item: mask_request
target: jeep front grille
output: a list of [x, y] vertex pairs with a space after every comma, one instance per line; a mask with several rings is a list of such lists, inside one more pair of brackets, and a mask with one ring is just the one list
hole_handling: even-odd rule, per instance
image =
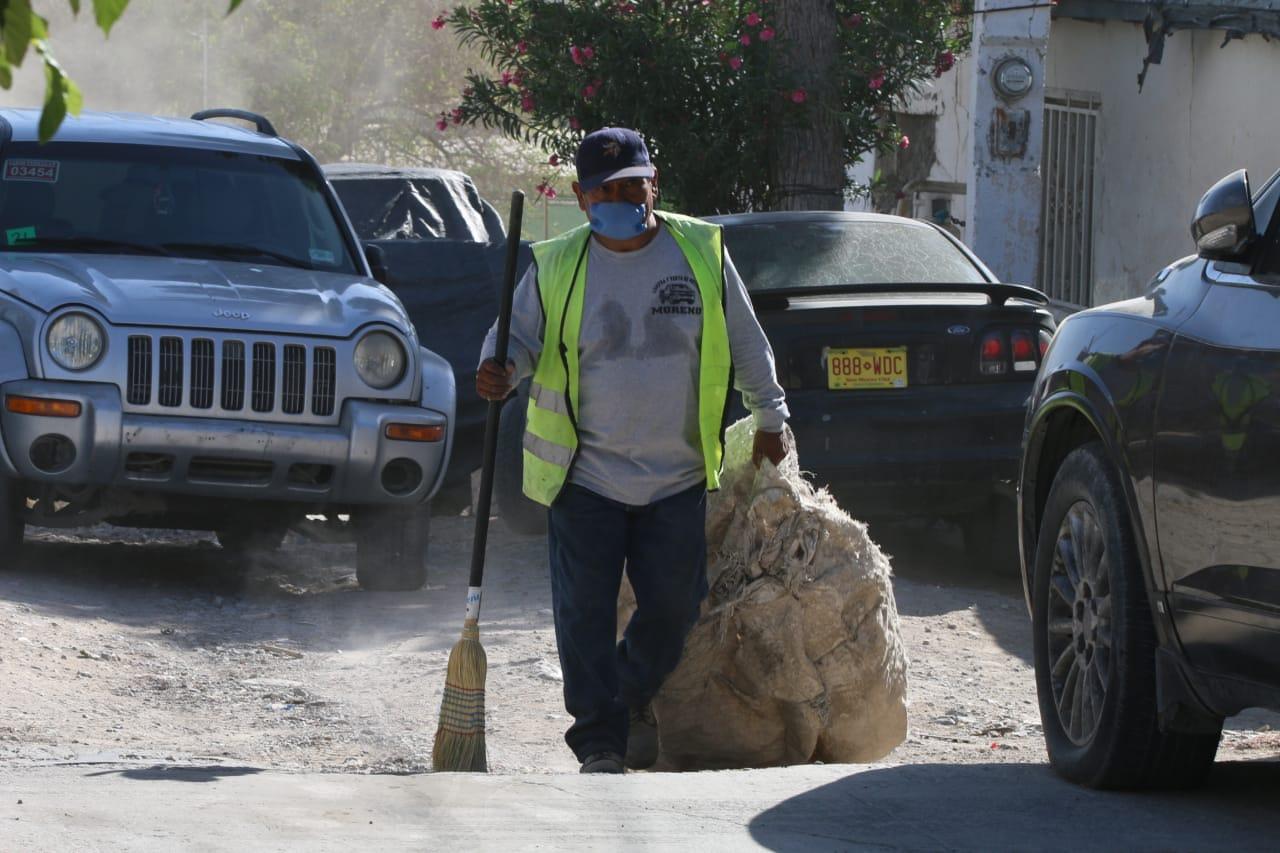
[[190, 406], [199, 409], [211, 409], [214, 398], [214, 378], [215, 374], [214, 341], [201, 338], [192, 341]]
[[246, 407], [259, 414], [304, 415], [309, 409], [313, 416], [328, 417], [334, 413], [336, 397], [336, 350], [331, 347], [290, 343], [280, 346], [270, 341], [215, 340], [208, 338], [187, 338], [165, 335], [156, 339], [148, 335], [130, 335], [127, 342], [126, 398], [130, 405], [147, 406], [152, 403], [154, 386], [156, 404], [168, 408], [178, 408], [186, 399], [191, 409], [208, 411], [243, 412]]
[[130, 404], [139, 405], [150, 404], [152, 368], [152, 345], [150, 336], [129, 336], [127, 346], [128, 366], [127, 399]]
[[258, 342], [253, 345], [253, 366], [252, 407], [255, 412], [265, 413], [273, 411], [275, 396], [275, 345], [267, 342]]

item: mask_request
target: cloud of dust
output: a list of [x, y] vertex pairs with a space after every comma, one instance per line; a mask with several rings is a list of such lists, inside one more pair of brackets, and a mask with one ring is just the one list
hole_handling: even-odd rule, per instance
[[[48, 18], [52, 53], [84, 93], [84, 109], [138, 112], [185, 116], [200, 109], [207, 105], [237, 104], [243, 102], [246, 84], [237, 70], [226, 66], [227, 51], [224, 16], [227, 0], [133, 0], [108, 37], [96, 26], [90, 4], [84, 4], [78, 17], [72, 14], [66, 2], [46, 3], [39, 10]], [[10, 90], [0, 90], [0, 106], [38, 108], [43, 102], [45, 78], [39, 57], [29, 52]]]

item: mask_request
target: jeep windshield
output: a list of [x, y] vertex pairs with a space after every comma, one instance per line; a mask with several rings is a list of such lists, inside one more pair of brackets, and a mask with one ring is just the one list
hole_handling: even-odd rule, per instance
[[360, 272], [318, 176], [300, 160], [216, 150], [123, 144], [73, 143], [30, 144], [6, 143], [0, 168], [0, 251], [163, 255], [176, 257], [235, 261], [353, 274]]

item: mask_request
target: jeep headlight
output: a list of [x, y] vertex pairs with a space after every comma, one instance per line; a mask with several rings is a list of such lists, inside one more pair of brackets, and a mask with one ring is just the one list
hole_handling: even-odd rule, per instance
[[354, 351], [354, 367], [360, 378], [368, 385], [376, 389], [386, 389], [398, 383], [405, 373], [406, 353], [402, 344], [391, 334], [381, 331], [374, 331], [365, 335], [358, 343]]
[[85, 370], [98, 362], [104, 350], [105, 338], [101, 326], [91, 317], [82, 313], [69, 313], [58, 318], [49, 329], [47, 336], [47, 347], [52, 358], [65, 369], [75, 371]]

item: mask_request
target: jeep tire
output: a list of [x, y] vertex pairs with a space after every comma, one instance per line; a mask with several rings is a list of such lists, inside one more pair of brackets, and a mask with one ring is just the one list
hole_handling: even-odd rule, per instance
[[506, 402], [501, 412], [498, 443], [496, 453], [493, 492], [499, 518], [513, 532], [526, 535], [545, 535], [547, 530], [547, 508], [525, 496], [523, 489], [523, 440], [527, 399], [523, 394], [517, 394]]
[[430, 521], [430, 504], [407, 506], [370, 506], [357, 508], [354, 513], [357, 554], [356, 567], [359, 586], [366, 591], [412, 591], [423, 587], [427, 576], [427, 555]]
[[1033, 655], [1041, 718], [1051, 766], [1061, 775], [1078, 784], [1099, 788], [1187, 788], [1202, 783], [1212, 766], [1220, 734], [1194, 734], [1160, 730], [1157, 717], [1155, 657], [1157, 640], [1133, 526], [1118, 473], [1098, 442], [1072, 450], [1056, 474], [1047, 499], [1036, 545], [1033, 584]]
[[10, 568], [23, 542], [25, 526], [23, 500], [24, 496], [18, 482], [0, 473], [0, 569]]

